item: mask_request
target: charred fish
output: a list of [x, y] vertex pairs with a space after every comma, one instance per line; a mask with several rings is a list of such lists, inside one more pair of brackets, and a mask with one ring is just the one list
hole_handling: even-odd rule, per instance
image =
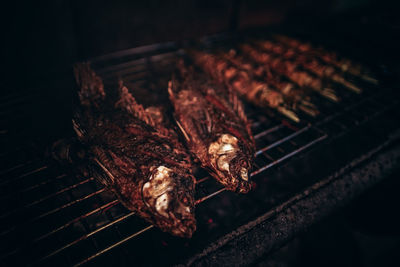
[[191, 159], [174, 131], [165, 127], [162, 115], [155, 107], [145, 108], [137, 102], [122, 81], [118, 83], [118, 99], [113, 101], [107, 97], [102, 79], [85, 63], [76, 65], [74, 70], [77, 83], [79, 87], [80, 110], [73, 120], [73, 126], [79, 141], [85, 149], [84, 155], [87, 160], [86, 170], [114, 192], [124, 206], [163, 231], [182, 237], [191, 237], [196, 228], [194, 212], [194, 194], [195, 180], [192, 173]]
[[179, 70], [169, 83], [169, 94], [175, 110], [175, 118], [186, 140], [188, 146], [191, 151], [198, 159], [203, 167], [209, 170], [211, 174], [215, 178], [229, 190], [244, 193], [248, 192], [251, 188], [251, 183], [249, 175], [254, 159], [255, 145], [249, 123], [244, 112], [243, 106], [236, 93], [208, 80], [204, 75], [195, 72], [190, 68], [185, 67], [181, 61]]

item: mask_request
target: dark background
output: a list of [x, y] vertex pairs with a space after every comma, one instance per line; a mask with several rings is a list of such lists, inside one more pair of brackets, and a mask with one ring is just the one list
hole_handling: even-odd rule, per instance
[[[394, 45], [383, 41], [382, 31], [386, 34], [399, 33], [398, 6], [395, 1], [381, 0], [327, 0], [323, 1], [311, 0], [302, 1], [288, 0], [253, 0], [247, 1], [233, 0], [184, 0], [166, 1], [158, 0], [136, 1], [118, 0], [114, 1], [94, 0], [87, 1], [65, 0], [43, 1], [30, 1], [25, 0], [2, 6], [4, 52], [9, 88], [32, 86], [33, 82], [70, 74], [71, 65], [77, 61], [120, 50], [142, 45], [173, 40], [182, 40], [222, 32], [231, 29], [243, 29], [257, 26], [290, 25], [294, 28], [307, 23], [309, 31], [329, 26], [338, 33], [350, 32], [347, 24], [366, 31], [364, 46], [374, 46], [378, 44], [382, 47]], [[355, 30], [350, 34], [359, 35], [359, 31]]]

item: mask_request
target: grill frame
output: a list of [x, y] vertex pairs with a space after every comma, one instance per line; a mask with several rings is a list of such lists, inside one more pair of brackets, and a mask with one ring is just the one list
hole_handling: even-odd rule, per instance
[[[25, 252], [38, 244], [40, 241], [50, 237], [74, 224], [79, 224], [85, 229], [83, 234], [70, 242], [49, 252], [43, 253], [43, 257], [29, 259], [32, 264], [47, 264], [51, 265], [54, 258], [72, 247], [85, 242], [101, 232], [112, 227], [118, 235], [117, 241], [101, 249], [94, 240], [95, 252], [89, 252], [81, 260], [75, 261], [69, 256], [64, 264], [78, 266], [89, 263], [100, 256], [116, 248], [126, 257], [129, 252], [120, 246], [131, 240], [139, 237], [154, 228], [136, 218], [140, 227], [128, 235], [122, 233], [116, 226], [122, 222], [135, 217], [133, 212], [128, 211], [122, 207], [117, 208], [123, 212], [116, 216], [112, 214], [111, 209], [119, 205], [117, 200], [92, 178], [77, 178], [63, 173], [52, 178], [29, 185], [23, 190], [17, 193], [10, 189], [18, 189], [22, 182], [38, 175], [47, 170], [53, 172], [56, 167], [53, 163], [45, 161], [37, 168], [27, 171], [27, 165], [41, 162], [34, 161], [19, 164], [2, 171], [1, 176], [12, 176], [0, 184], [3, 193], [5, 185], [15, 185], [7, 188], [11, 193], [7, 196], [1, 198], [13, 199], [22, 194], [40, 189], [42, 193], [45, 186], [54, 182], [61, 181], [66, 177], [75, 181], [68, 185], [59, 185], [61, 189], [16, 209], [19, 212], [28, 210], [32, 207], [66, 192], [72, 201], [56, 207], [40, 215], [34, 217], [14, 225], [0, 232], [0, 237], [6, 235], [12, 231], [28, 231], [24, 227], [34, 222], [63, 210], [77, 205], [89, 199], [96, 198], [101, 205], [82, 215], [76, 216], [65, 224], [55, 228], [51, 231], [32, 239], [26, 238], [23, 245], [5, 253], [2, 252], [0, 258], [11, 263], [19, 260], [18, 255], [35, 254]], [[362, 125], [376, 119], [399, 103], [393, 100], [390, 105], [378, 99], [392, 90], [389, 89], [375, 92], [371, 89], [353, 103], [354, 95], [347, 101], [345, 97], [342, 103], [335, 104], [334, 109], [340, 108], [331, 115], [322, 114], [323, 120], [313, 121], [306, 121], [298, 125], [283, 120], [278, 116], [268, 117], [259, 113], [257, 109], [251, 107], [247, 108], [248, 115], [253, 121], [253, 130], [262, 124], [261, 132], [254, 132], [257, 141], [286, 130], [285, 134], [274, 141], [264, 140], [268, 144], [260, 149], [258, 144], [256, 155], [258, 159], [263, 154], [265, 163], [252, 172], [253, 176], [259, 176], [256, 180], [261, 180], [260, 175], [266, 175], [267, 171], [280, 171], [276, 168], [293, 157], [304, 156], [320, 143], [328, 144], [334, 139], [339, 139], [353, 128], [359, 129]], [[103, 75], [127, 73], [133, 79], [140, 79], [143, 74], [140, 70], [150, 73], [150, 77], [154, 76], [154, 65], [163, 60], [168, 60], [182, 54], [182, 47], [191, 44], [179, 44], [173, 42], [131, 49], [94, 59], [92, 63], [98, 70], [99, 74]], [[197, 189], [199, 195], [196, 202], [198, 204], [217, 196], [226, 190], [211, 181], [210, 189]], [[293, 150], [287, 153], [277, 150], [295, 139], [311, 133], [318, 135], [301, 146], [295, 145]], [[357, 114], [364, 117], [364, 121], [356, 119], [357, 123], [349, 123], [339, 118], [344, 117], [367, 103], [370, 110], [375, 105], [370, 114], [363, 112]], [[99, 225], [95, 230], [89, 230], [91, 226], [81, 221], [96, 213], [108, 218], [109, 223]], [[220, 238], [203, 252], [189, 259], [188, 263], [192, 263], [222, 247]], [[93, 182], [91, 193], [78, 197], [72, 191], [77, 188]], [[202, 41], [205, 45], [227, 40], [225, 34], [208, 38]], [[211, 180], [208, 176], [198, 179], [198, 184], [202, 184]], [[282, 154], [279, 158], [266, 152], [275, 151]], [[184, 260], [189, 255], [183, 255], [177, 258], [178, 262]], [[1, 218], [8, 217], [13, 211], [6, 213], [2, 212]], [[335, 130], [329, 129], [333, 124], [337, 124]], [[314, 184], [309, 187], [317, 192], [318, 188], [313, 188]], [[227, 235], [222, 234], [222, 241]], [[3, 107], [8, 105], [6, 101]], [[390, 141], [397, 140], [397, 137]]]

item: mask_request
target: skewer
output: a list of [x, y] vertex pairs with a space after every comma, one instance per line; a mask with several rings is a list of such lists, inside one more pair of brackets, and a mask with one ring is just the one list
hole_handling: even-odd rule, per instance
[[317, 76], [322, 79], [327, 78], [332, 80], [343, 85], [348, 89], [356, 93], [361, 93], [362, 90], [354, 84], [348, 81], [343, 77], [332, 67], [328, 65], [321, 63], [319, 59], [312, 55], [305, 55], [302, 53], [294, 53], [285, 46], [281, 44], [272, 42], [274, 41], [266, 40], [268, 41], [259, 41], [255, 42], [257, 46], [275, 55], [283, 58], [286, 60], [293, 61], [293, 64], [300, 66], [311, 72]]
[[319, 114], [319, 111], [318, 110], [314, 108], [309, 106], [302, 103], [303, 104], [301, 104], [297, 107], [302, 111], [310, 116], [315, 117]]
[[276, 109], [279, 113], [285, 116], [293, 121], [297, 123], [300, 122], [300, 119], [297, 114], [293, 111], [281, 106], [278, 106]]
[[362, 79], [375, 85], [378, 85], [379, 83], [379, 81], [377, 79], [370, 76], [366, 74], [364, 74], [360, 76]]
[[[264, 82], [268, 84], [272, 90], [276, 91], [283, 95], [284, 98], [289, 101], [301, 102], [308, 103], [307, 107], [303, 107], [304, 111], [311, 116], [315, 117], [319, 112], [314, 104], [310, 102], [305, 100], [305, 96], [304, 91], [300, 91], [300, 89], [291, 83], [283, 81], [279, 78], [272, 78], [265, 73], [261, 74], [256, 74], [259, 73], [257, 66], [253, 66], [254, 62], [251, 62], [242, 56], [237, 55], [236, 50], [230, 50], [229, 53], [221, 53], [221, 57], [230, 62], [239, 68], [243, 67], [245, 69], [250, 73], [259, 78]], [[292, 110], [282, 107], [276, 108], [279, 112], [293, 121], [298, 123], [300, 120], [296, 113]]]
[[317, 92], [324, 97], [334, 102], [339, 102], [340, 100], [340, 99], [336, 94], [335, 90], [334, 90], [330, 88], [323, 88]]
[[338, 68], [342, 71], [350, 74], [354, 76], [359, 77], [365, 81], [375, 85], [379, 84], [378, 80], [367, 73], [363, 73], [362, 66], [351, 61], [351, 60], [344, 58], [340, 60], [335, 53], [327, 51], [320, 47], [314, 47], [309, 43], [305, 43], [290, 37], [283, 35], [276, 34], [271, 37], [277, 41], [283, 44], [292, 48], [296, 49], [297, 52], [305, 54], [310, 54], [317, 57], [322, 60], [326, 63], [334, 66]]
[[253, 46], [248, 44], [243, 44], [240, 49], [254, 61], [258, 63], [266, 66], [276, 71], [281, 75], [286, 76], [290, 80], [291, 80], [301, 87], [309, 88], [314, 91], [318, 93], [322, 96], [332, 101], [337, 102], [340, 100], [336, 93], [333, 89], [328, 90], [321, 88], [321, 81], [315, 78], [309, 74], [303, 71], [298, 71], [295, 66], [294, 70], [289, 70], [287, 65], [293, 65], [293, 63], [278, 57], [267, 51], [263, 50], [261, 51]]
[[348, 81], [347, 81], [342, 77], [338, 77], [333, 79], [334, 81], [339, 83], [343, 85], [348, 89], [349, 89], [354, 92], [358, 94], [362, 93], [362, 89], [357, 86], [354, 84]]

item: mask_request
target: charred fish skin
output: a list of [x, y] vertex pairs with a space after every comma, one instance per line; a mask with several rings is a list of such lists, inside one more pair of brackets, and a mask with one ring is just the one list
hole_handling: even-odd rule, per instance
[[229, 190], [241, 193], [247, 193], [251, 188], [249, 173], [253, 165], [255, 148], [254, 140], [251, 133], [250, 125], [246, 118], [242, 104], [235, 93], [207, 80], [203, 74], [196, 73], [186, 67], [181, 63], [180, 71], [170, 81], [168, 90], [174, 107], [176, 121], [184, 136], [188, 146], [193, 155], [198, 158], [204, 168], [208, 169], [211, 175]]
[[[188, 156], [180, 144], [172, 141], [168, 138], [155, 132], [146, 125], [141, 127], [140, 122], [136, 122], [128, 117], [122, 119], [130, 124], [120, 128], [106, 121], [102, 129], [96, 129], [96, 139], [102, 139], [101, 143], [97, 141], [90, 149], [94, 162], [102, 168], [109, 178], [106, 183], [114, 192], [125, 206], [164, 231], [170, 232], [176, 235], [189, 238], [195, 229], [194, 210], [194, 178], [190, 172], [191, 168]], [[110, 117], [110, 120], [122, 120], [117, 117]]]
[[[120, 200], [124, 206], [160, 229], [180, 237], [190, 238], [196, 229], [196, 222], [194, 214], [194, 202], [195, 179], [192, 173], [192, 163], [189, 155], [172, 130], [165, 128], [154, 109], [146, 109], [136, 102], [126, 86], [120, 81], [119, 86], [119, 98], [115, 103], [105, 103], [107, 94], [99, 98], [98, 93], [104, 86], [99, 78], [90, 68], [88, 64], [80, 64], [75, 67], [76, 79], [81, 90], [80, 94], [85, 101], [81, 101], [81, 111], [73, 123], [78, 138], [87, 148], [87, 154], [90, 159], [91, 169], [96, 169], [93, 175], [101, 182], [111, 189]], [[94, 92], [93, 101], [90, 100]]]

